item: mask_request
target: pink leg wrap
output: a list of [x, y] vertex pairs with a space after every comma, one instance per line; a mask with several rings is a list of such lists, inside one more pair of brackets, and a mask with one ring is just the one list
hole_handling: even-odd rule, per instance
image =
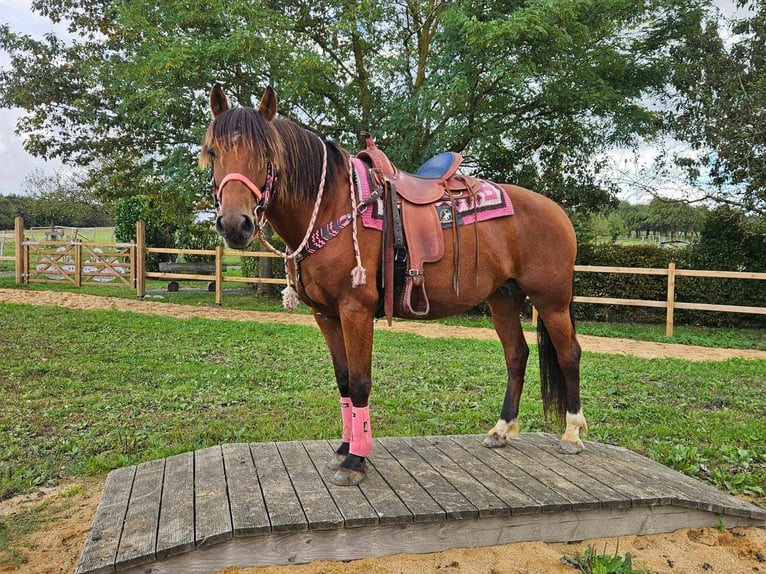
[[373, 445], [370, 422], [369, 406], [360, 408], [352, 407], [352, 437], [349, 452], [352, 454], [363, 457], [369, 456]]
[[350, 398], [341, 397], [340, 402], [343, 427], [342, 434], [342, 442], [350, 443], [352, 436], [352, 404]]

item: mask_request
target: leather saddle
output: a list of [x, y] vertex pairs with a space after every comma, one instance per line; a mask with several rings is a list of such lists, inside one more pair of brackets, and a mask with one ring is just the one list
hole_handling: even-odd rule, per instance
[[[358, 153], [357, 157], [372, 167], [373, 179], [385, 189], [385, 212], [383, 260], [384, 312], [390, 324], [394, 311], [394, 291], [396, 291], [397, 315], [408, 318], [424, 318], [430, 313], [430, 305], [426, 290], [424, 264], [439, 262], [444, 254], [444, 234], [435, 205], [439, 201], [475, 193], [481, 186], [481, 180], [456, 173], [462, 161], [462, 156], [456, 152], [443, 152], [429, 159], [413, 174], [398, 170], [377, 146], [369, 133], [363, 132], [366, 148]], [[394, 263], [404, 263], [404, 278], [402, 287], [395, 290]], [[457, 279], [456, 274], [452, 282], [457, 290]], [[459, 263], [455, 261], [455, 274]]]

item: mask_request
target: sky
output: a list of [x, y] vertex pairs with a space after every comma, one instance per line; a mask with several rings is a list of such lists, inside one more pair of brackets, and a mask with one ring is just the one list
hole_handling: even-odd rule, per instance
[[[0, 195], [21, 194], [24, 180], [33, 170], [40, 170], [51, 175], [64, 168], [60, 161], [52, 161], [48, 162], [32, 156], [24, 150], [22, 139], [14, 133], [16, 122], [21, 114], [20, 110], [0, 109]], [[32, 12], [29, 0], [0, 0], [0, 23], [8, 25], [13, 31], [26, 33], [40, 38], [53, 31], [59, 35], [66, 34], [66, 26], [55, 26], [51, 21]], [[9, 64], [8, 54], [0, 50], [0, 66], [5, 67]]]
[[[67, 168], [59, 161], [46, 161], [33, 157], [24, 150], [22, 139], [14, 133], [16, 122], [22, 112], [18, 110], [0, 109], [0, 195], [21, 194], [23, 190], [25, 177], [37, 170], [50, 175]], [[51, 21], [32, 12], [29, 0], [0, 0], [0, 23], [9, 25], [13, 31], [26, 33], [39, 38], [43, 37], [46, 33], [54, 32], [60, 36], [67, 36], [66, 25], [54, 25]], [[733, 0], [715, 0], [724, 15], [732, 15], [735, 11]], [[9, 62], [7, 54], [0, 50], [0, 67], [6, 67]], [[639, 151], [642, 158], [650, 158], [652, 154], [651, 148], [645, 148]], [[630, 157], [632, 162], [632, 151]]]

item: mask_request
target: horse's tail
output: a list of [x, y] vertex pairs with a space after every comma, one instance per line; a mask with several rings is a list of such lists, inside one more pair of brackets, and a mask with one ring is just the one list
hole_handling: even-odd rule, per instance
[[[541, 390], [544, 412], [546, 421], [550, 420], [551, 413], [560, 421], [565, 419], [567, 408], [567, 394], [566, 383], [558, 361], [557, 353], [549, 334], [540, 316], [538, 314], [537, 327], [537, 334]], [[573, 334], [575, 327], [573, 301], [570, 301], [569, 311]]]

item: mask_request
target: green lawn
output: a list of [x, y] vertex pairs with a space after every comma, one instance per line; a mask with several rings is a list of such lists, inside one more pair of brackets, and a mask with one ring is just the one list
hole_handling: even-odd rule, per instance
[[[67, 479], [76, 480], [72, 493], [117, 467], [226, 442], [337, 438], [340, 432], [337, 396], [330, 360], [317, 328], [194, 319], [178, 319], [112, 311], [87, 311], [0, 303], [0, 484], [0, 499]], [[732, 493], [745, 493], [766, 507], [766, 361], [733, 360], [719, 363], [696, 363], [670, 359], [645, 360], [623, 356], [584, 354], [582, 363], [583, 403], [593, 440], [623, 445]], [[454, 340], [422, 338], [402, 333], [377, 332], [373, 368], [372, 419], [376, 436], [482, 433], [493, 425], [499, 412], [506, 380], [499, 342], [462, 340], [458, 354]], [[71, 502], [63, 500], [0, 520], [0, 568], [24, 563], [25, 534], [45, 529]], [[534, 346], [520, 413], [523, 430], [563, 430], [543, 420]], [[278, 308], [275, 301], [239, 296], [246, 308]], [[204, 294], [196, 304], [210, 304], [210, 295]]]
[[[5, 439], [0, 448], [0, 499], [64, 478], [103, 473], [115, 467], [225, 442], [333, 438], [339, 433], [337, 398], [331, 364], [319, 332], [314, 328], [194, 319], [176, 319], [110, 311], [78, 311], [61, 308], [0, 304], [0, 345], [4, 367], [0, 375], [0, 431]], [[646, 360], [614, 355], [585, 354], [582, 364], [583, 404], [592, 429], [589, 439], [620, 444], [731, 491], [761, 494], [766, 478], [766, 361], [733, 360], [719, 363], [693, 363], [670, 359]], [[378, 332], [374, 356], [373, 419], [377, 436], [484, 432], [495, 423], [502, 399], [505, 376], [500, 344], [492, 341], [461, 341], [459, 354], [451, 340], [428, 340], [413, 335]], [[520, 418], [525, 430], [558, 430], [543, 423], [535, 356], [531, 358]]]

